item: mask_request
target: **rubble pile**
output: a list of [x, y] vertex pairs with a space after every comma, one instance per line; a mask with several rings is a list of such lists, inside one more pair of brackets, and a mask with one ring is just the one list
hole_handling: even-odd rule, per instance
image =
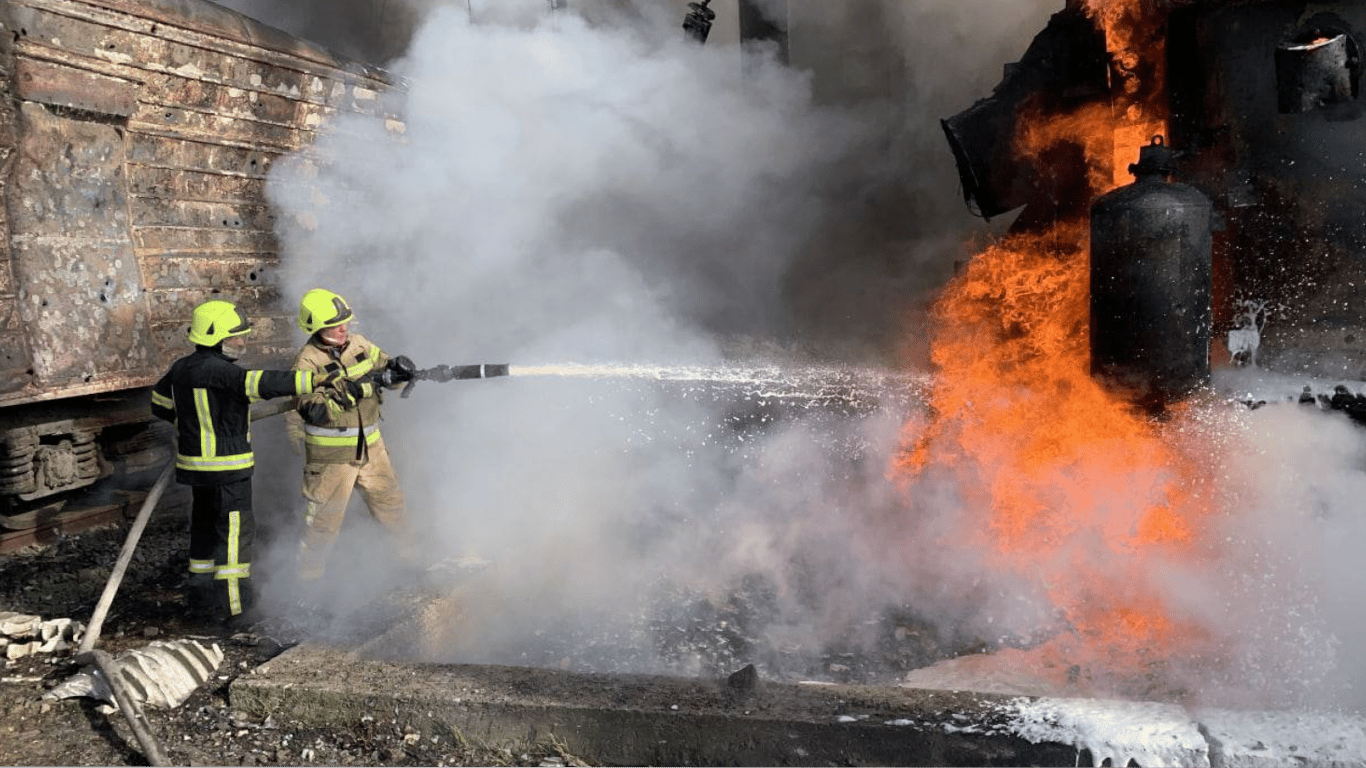
[[0, 649], [6, 659], [13, 660], [37, 653], [50, 653], [74, 647], [79, 641], [84, 628], [82, 624], [67, 618], [44, 620], [39, 616], [0, 609]]
[[[286, 646], [261, 632], [227, 633], [187, 621], [181, 591], [187, 537], [181, 515], [157, 513], [149, 523], [104, 626], [98, 647], [117, 658], [163, 645], [185, 649], [190, 642], [212, 653], [216, 644], [222, 661], [174, 708], [147, 707], [146, 720], [168, 760], [175, 765], [574, 765], [577, 757], [548, 752], [522, 754], [484, 746], [454, 733], [419, 732], [394, 719], [336, 723], [325, 728], [302, 725], [280, 715], [255, 720], [239, 712], [229, 699], [229, 684], [275, 658]], [[146, 765], [147, 761], [121, 713], [105, 714], [108, 704], [97, 696], [79, 695], [59, 700], [47, 695], [85, 669], [75, 656], [79, 622], [91, 615], [125, 538], [124, 529], [112, 528], [58, 539], [55, 543], [0, 556], [0, 613], [38, 618], [38, 624], [64, 628], [50, 651], [0, 659], [0, 765]], [[28, 627], [34, 619], [10, 620]]]

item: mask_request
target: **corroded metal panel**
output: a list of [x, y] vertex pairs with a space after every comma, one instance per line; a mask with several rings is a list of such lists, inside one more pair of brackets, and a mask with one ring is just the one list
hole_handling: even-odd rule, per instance
[[185, 251], [198, 250], [209, 252], [249, 253], [266, 251], [277, 252], [278, 245], [272, 233], [259, 230], [200, 229], [179, 227], [142, 227], [133, 232], [135, 246], [143, 252]]
[[210, 173], [174, 168], [159, 168], [133, 164], [129, 166], [128, 181], [130, 194], [140, 198], [177, 198], [207, 201], [259, 203], [265, 199], [265, 180], [218, 173]]
[[[297, 65], [306, 65], [334, 79], [342, 74], [383, 80], [383, 73], [376, 68], [357, 62], [340, 59], [329, 51], [309, 41], [298, 38], [214, 4], [195, 0], [83, 0], [78, 4], [94, 9], [105, 9], [119, 15], [139, 18], [163, 28], [162, 34], [172, 37], [164, 28], [168, 27], [241, 43], [261, 53], [278, 53]], [[57, 4], [59, 0], [40, 0], [45, 4]]]
[[56, 63], [31, 59], [20, 59], [15, 62], [15, 82], [17, 95], [26, 100], [126, 117], [132, 114], [136, 106], [137, 84], [124, 79], [102, 75]]
[[[7, 206], [0, 202], [0, 398], [11, 392], [28, 388], [32, 379], [28, 341], [18, 321], [16, 287], [13, 279], [10, 246], [10, 227]], [[11, 42], [9, 18], [10, 7], [0, 2], [0, 196], [7, 197], [10, 192], [18, 139], [16, 100], [13, 93], [13, 76], [15, 64]]]
[[[165, 75], [153, 75], [148, 82], [149, 93], [160, 95], [159, 101], [192, 110], [292, 127], [297, 123], [296, 115], [307, 106], [293, 98], [239, 87], [235, 85], [221, 85], [194, 79]], [[314, 105], [315, 110], [322, 108]]]
[[147, 257], [142, 260], [144, 277], [147, 289], [155, 291], [182, 288], [189, 285], [204, 286], [229, 291], [247, 287], [261, 287], [278, 292], [280, 275], [278, 260], [273, 255], [251, 254], [235, 257], [206, 258], [201, 255], [187, 254], [168, 254], [163, 256]]
[[264, 179], [270, 166], [283, 152], [279, 149], [217, 144], [202, 140], [188, 141], [179, 137], [136, 133], [129, 137], [129, 162], [152, 167], [201, 171], [225, 174], [236, 174]]
[[209, 34], [186, 25], [184, 19], [155, 22], [144, 13], [156, 3], [129, 3], [130, 15], [109, 13], [98, 8], [104, 3], [55, 0], [28, 0], [16, 4], [15, 18], [19, 26], [31, 31], [21, 43], [71, 51], [81, 51], [112, 64], [155, 73], [172, 74], [199, 81], [227, 84], [347, 109], [373, 108], [372, 94], [388, 86], [376, 70], [355, 66], [344, 69], [325, 62], [326, 53], [316, 59], [295, 57], [232, 37]]
[[115, 126], [69, 119], [54, 114], [41, 105], [25, 102], [20, 108], [21, 142], [9, 209], [12, 229], [11, 244], [16, 276], [22, 286], [20, 314], [32, 342], [34, 371], [41, 386], [56, 387], [71, 382], [88, 382], [107, 374], [148, 371], [147, 316], [139, 270], [128, 237], [128, 216], [123, 171], [124, 157], [122, 132]]
[[[20, 321], [16, 298], [11, 291], [2, 291], [0, 295], [0, 394], [22, 389], [30, 385], [33, 377], [29, 372], [30, 359], [26, 335]], [[7, 276], [9, 272], [8, 257], [0, 266], [0, 272]]]
[[21, 331], [0, 331], [0, 375], [0, 394], [24, 388], [31, 378], [26, 372], [29, 361], [25, 336]]
[[[20, 109], [20, 131], [19, 153], [9, 200], [11, 235], [15, 240], [71, 236], [74, 230], [116, 242], [126, 242], [128, 223], [123, 175], [124, 155], [122, 132], [117, 126], [68, 118], [35, 103], [23, 102]], [[31, 272], [17, 276], [25, 286], [35, 275]]]
[[130, 120], [130, 129], [167, 133], [192, 138], [273, 147], [286, 150], [300, 146], [306, 140], [292, 127], [267, 124], [173, 106], [144, 104]]
[[150, 257], [143, 260], [143, 270], [149, 293], [154, 297], [152, 344], [165, 364], [188, 351], [185, 335], [187, 317], [195, 304], [208, 298], [222, 298], [238, 302], [253, 322], [254, 330], [248, 341], [251, 349], [265, 348], [273, 352], [292, 343], [293, 319], [267, 313], [264, 309], [281, 304], [278, 263], [273, 256], [257, 255], [213, 257], [195, 254], [181, 254], [164, 257]]
[[177, 324], [181, 329], [182, 339], [175, 344], [183, 347], [183, 335], [193, 308], [200, 303], [212, 299], [227, 299], [244, 305], [248, 314], [254, 317], [250, 307], [261, 306], [271, 298], [266, 288], [254, 286], [237, 286], [230, 290], [223, 290], [206, 286], [183, 287], [179, 290], [157, 292], [150, 294], [149, 308], [153, 322]]
[[[4, 220], [0, 249], [0, 405], [147, 386], [185, 349], [184, 327], [193, 305], [208, 298], [232, 298], [257, 322], [252, 345], [262, 355], [292, 355], [294, 328], [277, 279], [279, 246], [264, 188], [271, 165], [280, 157], [306, 146], [329, 119], [343, 111], [379, 114], [389, 81], [382, 71], [337, 58], [323, 49], [203, 0], [0, 0], [0, 157], [22, 141], [24, 165], [0, 177], [25, 181], [0, 190], [12, 223]], [[13, 104], [23, 109], [24, 124], [4, 117]], [[32, 370], [19, 392], [9, 383]]]
[[159, 198], [140, 198], [136, 206], [131, 208], [132, 224], [136, 227], [174, 227], [246, 229], [270, 233], [274, 223], [274, 215], [264, 203], [229, 203]]

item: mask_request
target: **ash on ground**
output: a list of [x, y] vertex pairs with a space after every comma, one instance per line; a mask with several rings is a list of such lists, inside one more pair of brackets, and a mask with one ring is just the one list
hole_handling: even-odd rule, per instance
[[[233, 709], [228, 698], [229, 685], [300, 640], [304, 632], [280, 618], [238, 633], [187, 621], [182, 593], [188, 539], [183, 510], [159, 511], [148, 524], [104, 624], [97, 647], [113, 655], [153, 643], [184, 638], [219, 644], [225, 656], [214, 677], [175, 709], [145, 708], [146, 719], [167, 760], [176, 765], [580, 765], [585, 761], [547, 745], [542, 751], [518, 753], [475, 744], [456, 733], [425, 733], [395, 721], [342, 722], [329, 729], [305, 728], [284, 720], [256, 721]], [[137, 739], [120, 713], [103, 714], [104, 701], [80, 697], [46, 702], [41, 696], [82, 670], [71, 649], [0, 660], [0, 765], [148, 765]], [[0, 611], [88, 622], [125, 541], [126, 528], [112, 528], [59, 539], [51, 544], [0, 557]]]

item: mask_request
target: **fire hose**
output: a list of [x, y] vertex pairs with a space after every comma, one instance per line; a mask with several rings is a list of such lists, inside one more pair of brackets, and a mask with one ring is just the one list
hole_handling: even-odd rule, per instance
[[173, 764], [166, 759], [158, 741], [153, 734], [141, 708], [125, 688], [116, 663], [107, 653], [97, 650], [89, 650], [77, 656], [78, 662], [87, 659], [93, 663], [108, 683], [115, 700], [143, 750], [150, 766], [168, 766]]

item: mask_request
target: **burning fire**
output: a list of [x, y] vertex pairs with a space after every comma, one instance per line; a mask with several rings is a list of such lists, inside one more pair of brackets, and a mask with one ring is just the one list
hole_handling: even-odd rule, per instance
[[932, 357], [939, 371], [929, 397], [936, 417], [904, 457], [901, 469], [908, 472], [948, 471], [958, 479], [967, 516], [958, 531], [977, 547], [990, 551], [1002, 568], [1036, 578], [1066, 622], [1088, 646], [1107, 655], [1174, 650], [1203, 637], [1203, 631], [1168, 617], [1149, 575], [1154, 560], [1200, 558], [1197, 529], [1212, 510], [1198, 492], [1203, 465], [1193, 447], [1171, 444], [1160, 426], [1089, 376], [1087, 269], [1085, 227], [1075, 221], [1045, 234], [1018, 235], [979, 254], [936, 305]]
[[[1209, 638], [1205, 630], [1169, 610], [1154, 576], [1161, 562], [1198, 564], [1203, 555], [1198, 534], [1213, 508], [1199, 492], [1204, 465], [1199, 447], [1166, 434], [1182, 417], [1158, 424], [1089, 375], [1089, 221], [1058, 221], [1050, 230], [1015, 233], [977, 255], [940, 298], [933, 313], [932, 358], [938, 372], [930, 394], [934, 420], [915, 437], [896, 469], [906, 477], [946, 473], [956, 479], [965, 507], [958, 534], [1010, 573], [1035, 580], [1072, 631], [1050, 644], [1072, 664], [1100, 665], [1119, 674], [1142, 673], [1144, 660], [1191, 650]], [[1090, 189], [1096, 196], [1131, 179], [1126, 168], [1151, 136], [1164, 133], [1160, 46], [1152, 50], [1136, 3], [1087, 0], [1088, 12], [1105, 31], [1120, 82], [1114, 84], [1111, 104], [1090, 107], [1071, 114], [1026, 116], [1016, 142], [1017, 152], [1038, 157], [1061, 141], [1084, 148]]]

